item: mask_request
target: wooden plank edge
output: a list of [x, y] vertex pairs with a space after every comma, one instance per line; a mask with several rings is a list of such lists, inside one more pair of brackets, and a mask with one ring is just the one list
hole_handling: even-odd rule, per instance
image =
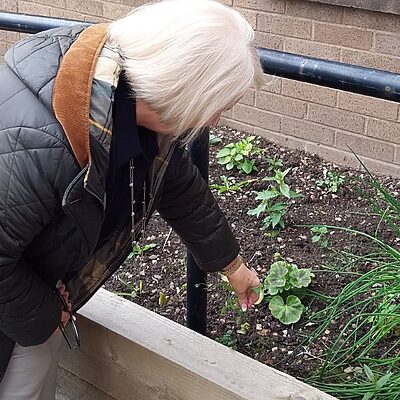
[[335, 398], [292, 377], [256, 361], [131, 302], [102, 289], [79, 311], [78, 324], [81, 330], [82, 344], [81, 351], [77, 353], [69, 351], [65, 352], [62, 361], [63, 367], [119, 400], [133, 399], [138, 400], [162, 399], [167, 400], [209, 399], [216, 400], [242, 399], [255, 400], [334, 400]]

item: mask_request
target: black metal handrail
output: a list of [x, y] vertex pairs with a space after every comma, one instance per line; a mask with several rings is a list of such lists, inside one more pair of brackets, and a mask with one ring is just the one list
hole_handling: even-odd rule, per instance
[[311, 57], [307, 57], [285, 52], [261, 48], [259, 48], [258, 53], [260, 57], [264, 72], [281, 77], [302, 81], [314, 84], [384, 99], [400, 102], [400, 75], [396, 73], [332, 61]]
[[4, 30], [18, 32], [22, 33], [33, 34], [54, 28], [72, 26], [78, 24], [82, 24], [88, 26], [92, 23], [91, 22], [57, 18], [15, 13], [4, 12], [0, 12], [0, 30]]
[[[263, 48], [259, 48], [258, 52], [264, 72], [269, 74], [319, 85], [385, 99], [400, 102], [400, 75], [391, 72], [331, 61]], [[22, 14], [0, 12], [0, 29], [25, 33], [34, 33], [53, 28], [78, 24], [90, 25], [90, 22], [54, 18]]]
[[[273, 75], [314, 84], [394, 101], [400, 102], [400, 75], [386, 71], [378, 70], [347, 64], [262, 48], [258, 48], [258, 52], [264, 72]], [[206, 275], [197, 266], [193, 258], [188, 254], [187, 271], [187, 311], [188, 327], [200, 333], [206, 333], [207, 298], [206, 289]], [[25, 33], [35, 33], [53, 28], [78, 24], [91, 25], [87, 22], [30, 15], [0, 12], [0, 30], [6, 30]], [[198, 167], [204, 179], [208, 180], [208, 131], [193, 144], [190, 150], [194, 162]]]

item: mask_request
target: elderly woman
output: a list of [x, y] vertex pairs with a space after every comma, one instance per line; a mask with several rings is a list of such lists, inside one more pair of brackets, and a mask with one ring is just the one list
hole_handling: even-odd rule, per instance
[[185, 145], [197, 137], [202, 129], [217, 122], [221, 113], [234, 105], [252, 85], [259, 86], [262, 80], [262, 71], [252, 43], [254, 33], [249, 24], [235, 11], [212, 0], [167, 0], [138, 8], [128, 16], [109, 25], [77, 26], [44, 32], [17, 43], [5, 56], [5, 62], [0, 71], [0, 399], [48, 400], [55, 398], [55, 377], [60, 343], [65, 324], [71, 323], [71, 313], [82, 307], [125, 260], [138, 240], [148, 219], [155, 209], [173, 227], [202, 269], [208, 272], [224, 271], [234, 289], [244, 311], [258, 299], [253, 289], [260, 284], [256, 273], [248, 268], [239, 254], [239, 247], [226, 220], [207, 186], [185, 150]]

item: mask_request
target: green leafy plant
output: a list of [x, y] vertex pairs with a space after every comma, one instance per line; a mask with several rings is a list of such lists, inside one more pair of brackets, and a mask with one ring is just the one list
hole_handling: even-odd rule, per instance
[[[398, 246], [387, 234], [380, 238], [378, 230], [373, 234], [344, 227], [327, 226], [328, 229], [359, 236], [364, 241], [370, 242], [371, 250], [366, 254], [351, 250], [342, 251], [348, 270], [356, 271], [351, 273], [354, 279], [349, 282], [319, 310], [310, 317], [310, 322], [316, 326], [315, 330], [309, 333], [302, 345], [310, 347], [319, 346], [326, 331], [335, 329], [335, 324], [340, 320], [341, 328], [329, 338], [326, 349], [320, 356], [323, 363], [306, 381], [327, 393], [341, 399], [353, 400], [388, 399], [394, 400], [400, 398], [400, 356], [398, 351], [400, 344], [399, 330], [400, 324], [400, 252]], [[380, 215], [382, 220], [378, 223], [387, 222], [387, 228], [392, 230], [394, 235], [399, 235], [400, 203], [396, 195], [391, 193], [374, 177], [367, 171], [370, 179], [363, 178], [358, 189], [365, 192], [375, 214]]]
[[136, 284], [132, 282], [128, 282], [123, 279], [119, 276], [117, 278], [119, 282], [123, 284], [124, 287], [126, 287], [126, 290], [118, 292], [114, 292], [119, 296], [123, 297], [127, 297], [131, 299], [142, 296], [143, 292], [143, 281], [139, 280], [137, 284]]
[[328, 247], [328, 241], [327, 237], [328, 231], [327, 227], [323, 226], [315, 226], [311, 228], [312, 236], [312, 243], [318, 243], [321, 247], [326, 248]]
[[319, 180], [316, 181], [317, 186], [327, 189], [329, 193], [336, 193], [341, 185], [345, 182], [345, 178], [344, 177], [333, 170], [329, 170], [325, 168], [323, 170], [323, 177]]
[[156, 248], [158, 244], [152, 243], [149, 244], [145, 244], [145, 245], [141, 247], [139, 244], [135, 244], [133, 247], [133, 251], [129, 254], [127, 258], [128, 260], [136, 257], [143, 254], [143, 253], [148, 252]]
[[290, 170], [290, 168], [284, 171], [276, 170], [274, 176], [263, 178], [263, 181], [272, 182], [267, 189], [262, 191], [255, 191], [256, 196], [256, 200], [260, 200], [259, 205], [255, 208], [248, 211], [248, 215], [253, 215], [258, 218], [262, 215], [264, 215], [263, 226], [264, 229], [274, 229], [278, 227], [283, 228], [285, 227], [284, 218], [288, 205], [287, 200], [301, 197], [301, 194], [291, 191], [289, 185], [286, 183], [285, 179]]
[[159, 295], [159, 300], [158, 302], [160, 307], [164, 307], [167, 303], [167, 297], [165, 293], [164, 292], [160, 292]]
[[282, 160], [278, 158], [275, 156], [276, 157], [267, 158], [266, 160], [269, 166], [268, 165], [268, 169], [269, 171], [273, 171], [277, 170], [283, 166], [283, 164]]
[[223, 147], [217, 154], [218, 163], [225, 166], [227, 170], [232, 170], [235, 166], [236, 169], [245, 173], [248, 174], [258, 169], [256, 168], [255, 161], [252, 157], [260, 153], [261, 149], [253, 144], [255, 136], [250, 136], [235, 143], [231, 143]]
[[238, 304], [236, 295], [235, 294], [229, 284], [225, 285], [228, 287], [227, 292], [228, 290], [228, 295], [220, 312], [221, 316], [225, 316], [228, 312], [232, 311], [236, 312], [240, 314], [242, 313], [241, 309]]
[[218, 184], [214, 184], [210, 185], [210, 189], [217, 189], [219, 194], [223, 194], [227, 192], [230, 192], [239, 191], [244, 187], [257, 180], [258, 179], [242, 180], [244, 181], [235, 182], [235, 180], [233, 177], [229, 177], [229, 178], [222, 174], [221, 179], [222, 183], [220, 185]]
[[375, 396], [390, 380], [393, 374], [394, 373], [387, 373], [380, 377], [372, 371], [368, 365], [364, 365], [363, 371], [369, 381], [373, 384], [373, 388], [371, 388], [371, 390], [364, 394], [362, 400], [369, 400], [375, 397]]
[[279, 259], [272, 264], [263, 284], [266, 292], [273, 297], [269, 299], [269, 308], [273, 316], [278, 319], [281, 323], [287, 325], [295, 323], [299, 321], [304, 310], [304, 307], [299, 297], [302, 291], [309, 286], [314, 276], [310, 269], [304, 268], [300, 269], [294, 264], [276, 257]]
[[235, 350], [237, 349], [237, 340], [232, 330], [228, 330], [225, 334], [217, 338], [216, 337], [216, 341], [222, 344]]
[[286, 302], [281, 296], [277, 295], [272, 298], [269, 303], [269, 308], [272, 315], [276, 318], [282, 323], [286, 325], [292, 324], [298, 322], [303, 312], [304, 307], [300, 300], [297, 296], [290, 295], [286, 298]]
[[245, 335], [249, 333], [251, 328], [250, 324], [247, 322], [245, 322], [240, 324], [240, 328], [237, 332], [242, 334]]
[[209, 139], [209, 141], [210, 145], [214, 145], [218, 144], [223, 141], [214, 134], [210, 134]]

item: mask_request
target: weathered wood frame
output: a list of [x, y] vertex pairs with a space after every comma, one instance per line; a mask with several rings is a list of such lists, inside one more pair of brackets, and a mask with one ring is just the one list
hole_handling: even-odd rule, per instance
[[65, 351], [61, 361], [62, 367], [111, 396], [117, 400], [236, 400], [240, 399], [257, 400], [334, 400], [335, 398], [305, 384], [288, 375], [273, 369], [133, 303], [104, 290], [100, 290], [87, 305], [83, 307], [78, 318], [82, 339], [82, 347], [79, 352]]

